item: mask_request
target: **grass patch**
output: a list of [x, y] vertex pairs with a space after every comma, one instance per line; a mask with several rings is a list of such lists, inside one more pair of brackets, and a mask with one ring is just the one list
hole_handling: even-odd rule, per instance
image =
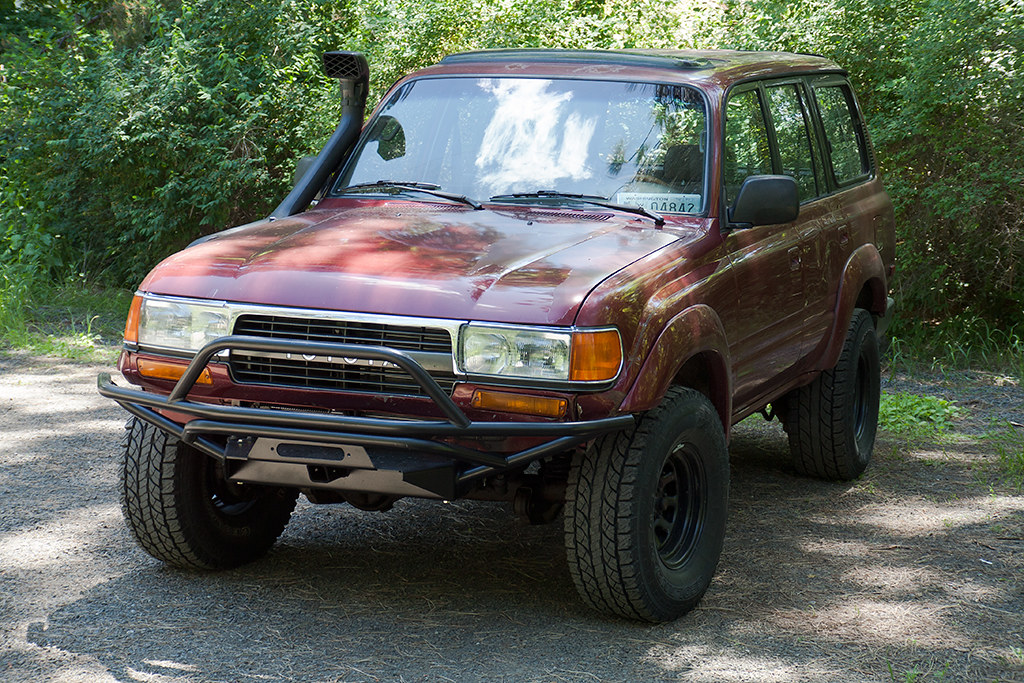
[[14, 269], [0, 269], [0, 342], [9, 349], [23, 350], [33, 354], [58, 356], [71, 359], [112, 362], [116, 359], [123, 331], [124, 320], [131, 300], [132, 291], [94, 286], [81, 280], [70, 280], [59, 283], [47, 283], [20, 276]]
[[[879, 427], [912, 443], [951, 443], [963, 436], [956, 433], [954, 422], [962, 411], [949, 401], [933, 396], [902, 393], [883, 394], [880, 401]], [[994, 468], [998, 470], [997, 477], [1019, 493], [1024, 487], [1024, 426], [1011, 422], [994, 422], [984, 434], [966, 438], [972, 442], [984, 442], [986, 449], [998, 456], [998, 461], [989, 461], [977, 483], [990, 487], [989, 476]], [[941, 462], [921, 459], [922, 465], [941, 466]]]

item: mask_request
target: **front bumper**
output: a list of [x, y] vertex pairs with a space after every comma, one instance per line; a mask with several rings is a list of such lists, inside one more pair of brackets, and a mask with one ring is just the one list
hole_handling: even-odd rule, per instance
[[[232, 335], [211, 342], [198, 351], [168, 396], [115, 385], [106, 372], [98, 377], [99, 393], [118, 402], [124, 409], [224, 463], [230, 479], [244, 482], [453, 499], [465, 494], [481, 479], [572, 448], [601, 434], [630, 427], [635, 423], [631, 414], [581, 422], [472, 422], [425, 370], [408, 354], [387, 348], [349, 344], [319, 343]], [[216, 354], [234, 349], [268, 353], [309, 354], [390, 362], [406, 371], [439, 408], [445, 420], [416, 420], [315, 413], [203, 403], [187, 398], [204, 368]], [[543, 442], [510, 455], [487, 451], [483, 441], [490, 437], [535, 437]], [[176, 413], [190, 418], [183, 426], [160, 412]], [[466, 447], [466, 443], [479, 443], [480, 447]]]

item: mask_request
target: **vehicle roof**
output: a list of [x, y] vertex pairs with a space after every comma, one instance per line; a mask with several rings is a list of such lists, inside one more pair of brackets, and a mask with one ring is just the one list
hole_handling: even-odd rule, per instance
[[724, 87], [749, 78], [809, 72], [845, 72], [833, 61], [817, 55], [760, 51], [636, 49], [624, 50], [570, 50], [525, 48], [484, 50], [454, 54], [444, 58], [436, 65], [413, 75], [493, 74], [548, 75], [564, 77], [661, 79], [694, 84], [708, 83]]

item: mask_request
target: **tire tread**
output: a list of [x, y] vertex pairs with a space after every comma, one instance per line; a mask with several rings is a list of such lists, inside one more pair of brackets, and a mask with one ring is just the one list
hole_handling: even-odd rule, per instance
[[[821, 373], [812, 383], [790, 392], [784, 403], [785, 416], [783, 421], [788, 437], [794, 467], [801, 474], [833, 481], [851, 480], [860, 475], [867, 462], [858, 451], [850, 435], [853, 428], [849, 405], [852, 395], [848, 385], [856, 380], [858, 346], [863, 334], [873, 334], [873, 323], [869, 312], [863, 309], [855, 309], [836, 367]], [[861, 331], [870, 326], [870, 332]]]
[[268, 516], [269, 522], [249, 551], [240, 553], [220, 547], [196, 519], [198, 511], [188, 509], [189, 501], [183, 490], [185, 484], [179, 470], [183, 457], [207, 457], [189, 450], [179, 441], [162, 430], [133, 416], [128, 421], [122, 443], [122, 465], [120, 474], [121, 508], [126, 524], [141, 547], [154, 558], [183, 569], [210, 570], [235, 566], [265, 552], [285, 528], [295, 503], [295, 496], [269, 501], [275, 507]]
[[703, 426], [719, 432], [723, 454], [725, 450], [724, 437], [718, 417], [702, 394], [689, 388], [675, 387], [669, 390], [661, 404], [642, 416], [633, 429], [602, 436], [592, 444], [589, 457], [577, 457], [570, 471], [564, 517], [567, 557], [570, 574], [583, 600], [599, 611], [632, 619], [656, 622], [676, 618], [693, 607], [701, 595], [679, 608], [664, 609], [642, 580], [641, 551], [637, 544], [634, 528], [637, 502], [635, 498], [637, 475], [648, 444], [656, 430], [665, 428], [665, 416], [677, 402], [700, 402], [706, 410], [700, 417]]

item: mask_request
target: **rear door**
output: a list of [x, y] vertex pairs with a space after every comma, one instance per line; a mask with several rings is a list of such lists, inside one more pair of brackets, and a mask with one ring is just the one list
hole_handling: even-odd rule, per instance
[[795, 227], [798, 245], [794, 253], [799, 261], [801, 299], [802, 312], [795, 324], [799, 326], [797, 343], [801, 357], [809, 353], [828, 330], [831, 322], [831, 308], [823, 308], [838, 256], [833, 247], [833, 229], [842, 219], [841, 204], [829, 198], [830, 186], [826, 177], [820, 140], [817, 138], [809, 95], [803, 78], [770, 81], [765, 84], [765, 96], [772, 126], [775, 151], [775, 173], [792, 176], [797, 183], [800, 200], [800, 214]]
[[811, 352], [819, 343], [824, 344], [833, 323], [840, 280], [845, 264], [856, 246], [874, 241], [874, 222], [884, 211], [889, 200], [870, 181], [873, 177], [872, 165], [862, 122], [851, 87], [843, 76], [836, 74], [810, 78], [805, 90], [814, 122], [815, 162], [820, 161], [820, 197], [802, 208], [801, 217], [809, 248], [804, 269], [804, 285], [807, 311], [805, 325]]

